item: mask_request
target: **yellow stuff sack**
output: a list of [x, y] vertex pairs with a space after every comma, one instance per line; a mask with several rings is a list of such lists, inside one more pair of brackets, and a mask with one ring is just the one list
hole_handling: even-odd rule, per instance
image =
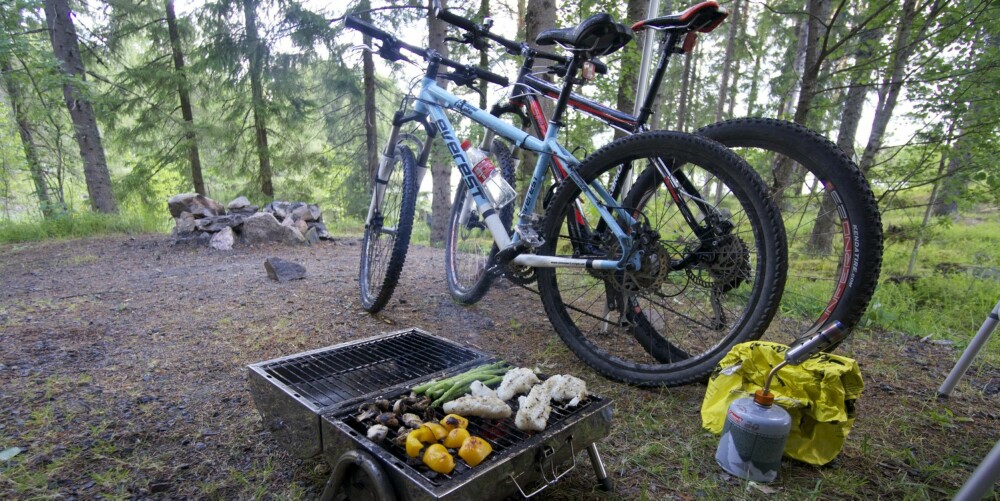
[[[772, 380], [770, 390], [775, 396], [775, 402], [787, 410], [792, 418], [792, 427], [784, 451], [785, 456], [815, 465], [823, 465], [834, 459], [842, 449], [855, 418], [855, 402], [863, 390], [863, 383], [857, 361], [846, 357], [822, 353], [810, 358], [798, 366], [784, 366]], [[701, 410], [704, 428], [716, 434], [721, 433], [729, 406], [736, 399], [752, 395], [755, 390], [762, 388], [767, 375], [771, 369], [783, 360], [788, 347], [777, 343], [754, 341], [736, 345], [721, 361], [711, 376]]]

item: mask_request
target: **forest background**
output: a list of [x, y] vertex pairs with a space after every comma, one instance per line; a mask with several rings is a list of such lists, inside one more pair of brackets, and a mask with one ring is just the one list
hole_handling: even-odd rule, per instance
[[[171, 223], [164, 200], [177, 193], [197, 191], [223, 202], [242, 195], [261, 205], [273, 199], [319, 202], [334, 233], [357, 234], [367, 205], [370, 166], [391, 114], [419, 70], [404, 64], [390, 65], [356, 48], [366, 40], [343, 27], [343, 15], [354, 11], [413, 44], [428, 43], [428, 10], [424, 1], [305, 2], [289, 0], [144, 1], [6, 0], [0, 10], [0, 242], [89, 234], [108, 230], [167, 231]], [[674, 61], [658, 96], [653, 126], [690, 131], [729, 117], [761, 116], [793, 120], [825, 135], [854, 157], [876, 191], [887, 237], [883, 277], [865, 323], [918, 336], [944, 336], [964, 343], [995, 302], [1000, 278], [1000, 169], [994, 166], [1000, 110], [1000, 7], [986, 0], [774, 0], [721, 2], [732, 14], [721, 28], [701, 38], [697, 50]], [[447, 8], [473, 19], [492, 17], [502, 36], [530, 40], [545, 27], [572, 25], [599, 11], [631, 23], [646, 17], [649, 1], [451, 0]], [[606, 59], [612, 71], [584, 89], [585, 94], [629, 112], [633, 108], [639, 43]], [[430, 197], [432, 192], [449, 193], [454, 183], [437, 167], [420, 200], [423, 219], [417, 238], [433, 245], [442, 241], [449, 197]], [[452, 56], [513, 77], [519, 61], [495, 49], [479, 55], [466, 47], [448, 43]], [[567, 142], [591, 152], [610, 138], [600, 122], [573, 116]], [[466, 99], [486, 105], [503, 95], [503, 89], [491, 89], [482, 97], [465, 88]], [[776, 159], [755, 163], [764, 179], [773, 184]], [[663, 0], [661, 13], [680, 11], [690, 4]], [[995, 341], [987, 356], [1000, 359]]]

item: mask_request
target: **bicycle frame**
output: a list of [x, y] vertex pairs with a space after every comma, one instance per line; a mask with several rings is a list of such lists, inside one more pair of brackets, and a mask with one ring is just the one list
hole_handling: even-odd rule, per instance
[[[620, 260], [543, 256], [532, 254], [520, 254], [510, 261], [515, 265], [532, 267], [583, 267], [601, 270], [621, 270], [628, 266], [639, 268], [639, 256], [631, 256], [631, 238], [617, 222], [621, 220], [631, 226], [635, 221], [628, 211], [619, 208], [611, 194], [597, 182], [586, 184], [576, 170], [580, 162], [556, 140], [561, 126], [551, 121], [543, 140], [537, 138], [450, 93], [438, 85], [433, 78], [425, 77], [412, 114], [397, 112], [390, 137], [380, 162], [376, 193], [369, 211], [370, 222], [381, 204], [385, 183], [391, 167], [390, 157], [398, 140], [400, 126], [411, 121], [420, 122], [429, 136], [419, 156], [420, 171], [417, 179], [423, 178], [433, 137], [439, 132], [475, 203], [499, 249], [503, 250], [521, 244], [519, 234], [509, 235], [473, 172], [467, 155], [464, 151], [444, 110], [448, 109], [468, 118], [523, 149], [538, 152], [538, 159], [521, 210], [521, 223], [528, 223], [527, 216], [534, 211], [546, 171], [555, 159], [567, 167], [564, 173], [577, 185], [625, 250]], [[613, 208], [614, 216], [608, 208]]]

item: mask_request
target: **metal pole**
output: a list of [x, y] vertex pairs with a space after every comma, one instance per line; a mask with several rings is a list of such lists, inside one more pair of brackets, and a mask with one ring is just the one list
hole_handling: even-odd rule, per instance
[[956, 385], [966, 372], [974, 359], [989, 339], [997, 324], [1000, 319], [1000, 300], [998, 302], [956, 364], [945, 381], [938, 390], [939, 397], [946, 397], [950, 395]]
[[963, 486], [953, 499], [953, 501], [979, 501], [987, 494], [995, 482], [1000, 480], [1000, 440], [991, 451], [967, 480]]
[[[647, 81], [651, 63], [655, 31], [651, 30], [647, 30], [644, 35], [642, 53], [642, 57], [639, 70], [639, 75], [636, 89], [637, 89], [633, 116], [639, 116], [641, 106], [645, 99]], [[659, 0], [650, 0], [649, 6], [647, 14], [647, 19], [651, 19], [657, 17], [659, 13]]]
[[[643, 41], [642, 56], [636, 88], [636, 93], [633, 116], [638, 117], [647, 92], [647, 84], [652, 57], [655, 34], [655, 30], [646, 30], [643, 36]], [[651, 19], [658, 16], [660, 4], [659, 0], [650, 0], [649, 6], [646, 19]], [[623, 186], [621, 192], [623, 196], [629, 193], [633, 179], [632, 176], [637, 175], [637, 172], [632, 171], [629, 176], [623, 180]]]

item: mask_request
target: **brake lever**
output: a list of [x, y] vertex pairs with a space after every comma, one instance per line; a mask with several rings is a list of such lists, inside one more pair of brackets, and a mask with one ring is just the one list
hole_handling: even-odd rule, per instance
[[379, 52], [375, 48], [369, 45], [363, 44], [359, 44], [348, 47], [347, 52], [365, 52], [374, 53]]

